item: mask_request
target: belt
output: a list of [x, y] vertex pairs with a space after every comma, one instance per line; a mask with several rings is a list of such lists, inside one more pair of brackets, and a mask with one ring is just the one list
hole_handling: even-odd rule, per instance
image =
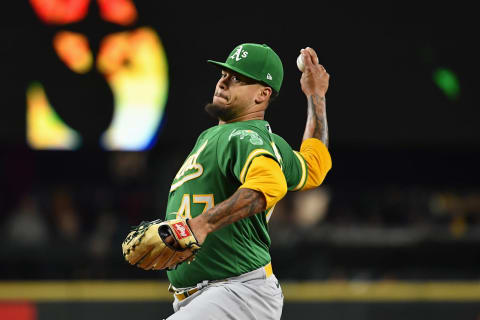
[[199, 291], [199, 289], [198, 288], [194, 288], [192, 289], [183, 291], [179, 293], [174, 293], [174, 296], [180, 301], [181, 301], [190, 296]]
[[[180, 301], [181, 301], [192, 295], [197, 292], [202, 288], [205, 286], [200, 286], [194, 287], [190, 289], [179, 291], [175, 290], [175, 289], [170, 283], [169, 290], [171, 292], [173, 292], [175, 297]], [[266, 278], [269, 278], [273, 273], [271, 262], [262, 268], [265, 270]], [[219, 281], [215, 281], [213, 282], [217, 282]]]

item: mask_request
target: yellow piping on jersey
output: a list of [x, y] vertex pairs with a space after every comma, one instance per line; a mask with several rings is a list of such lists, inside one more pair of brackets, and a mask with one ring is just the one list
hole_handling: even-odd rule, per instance
[[283, 171], [283, 160], [277, 148], [275, 143], [274, 142], [273, 140], [271, 143], [272, 148], [274, 151], [276, 157], [279, 162], [280, 166], [280, 167]]
[[254, 157], [255, 157], [262, 154], [267, 154], [273, 157], [273, 155], [268, 151], [264, 149], [254, 149], [249, 155], [241, 171], [240, 176], [240, 181], [243, 185], [245, 178], [245, 176], [247, 172], [247, 169], [249, 166]]
[[267, 223], [268, 223], [272, 215], [273, 211], [275, 207], [275, 205], [274, 205], [267, 211], [266, 215], [266, 219]]
[[303, 158], [297, 151], [293, 151], [295, 155], [299, 160], [301, 164], [302, 174], [302, 176], [299, 183], [292, 191], [296, 191], [303, 187], [305, 183], [306, 177], [306, 168], [305, 163]]

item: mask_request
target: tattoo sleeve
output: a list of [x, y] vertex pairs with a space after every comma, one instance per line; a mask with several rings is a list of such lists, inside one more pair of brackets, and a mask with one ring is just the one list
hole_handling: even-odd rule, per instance
[[240, 188], [232, 196], [204, 213], [203, 215], [210, 227], [210, 232], [217, 230], [224, 226], [235, 222], [258, 213], [264, 211], [266, 206], [266, 201], [263, 195], [257, 191], [245, 188]]
[[326, 101], [325, 97], [314, 94], [308, 97], [308, 106], [307, 121], [303, 138], [303, 140], [310, 138], [316, 138], [320, 140], [328, 147], [328, 128], [326, 110]]

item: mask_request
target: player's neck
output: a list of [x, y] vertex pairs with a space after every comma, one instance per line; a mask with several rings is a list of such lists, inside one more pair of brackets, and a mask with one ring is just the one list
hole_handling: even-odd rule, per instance
[[221, 120], [219, 118], [219, 125], [229, 123], [245, 121], [254, 120], [264, 120], [265, 111], [263, 110], [261, 111], [257, 111], [243, 115], [240, 116], [227, 121]]

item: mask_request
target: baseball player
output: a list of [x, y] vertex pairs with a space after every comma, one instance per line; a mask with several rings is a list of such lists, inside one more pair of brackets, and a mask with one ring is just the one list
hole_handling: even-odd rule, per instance
[[212, 102], [206, 105], [206, 111], [220, 121], [217, 125], [204, 131], [174, 178], [170, 189], [165, 220], [143, 224], [129, 235], [123, 244], [124, 254], [129, 262], [147, 270], [166, 269], [174, 299], [173, 307], [175, 312], [168, 319], [174, 320], [199, 319], [280, 319], [283, 305], [282, 290], [273, 272], [269, 251], [270, 243], [267, 224], [273, 213], [275, 205], [288, 191], [307, 190], [320, 185], [331, 167], [331, 160], [328, 150], [328, 134], [325, 97], [329, 82], [329, 75], [319, 61], [313, 48], [301, 49], [304, 67], [300, 82], [307, 99], [308, 116], [300, 152], [294, 151], [285, 140], [273, 133], [263, 116], [272, 99], [279, 93], [283, 79], [283, 67], [279, 56], [267, 45], [244, 43], [236, 47], [224, 62], [208, 61], [221, 69]]

